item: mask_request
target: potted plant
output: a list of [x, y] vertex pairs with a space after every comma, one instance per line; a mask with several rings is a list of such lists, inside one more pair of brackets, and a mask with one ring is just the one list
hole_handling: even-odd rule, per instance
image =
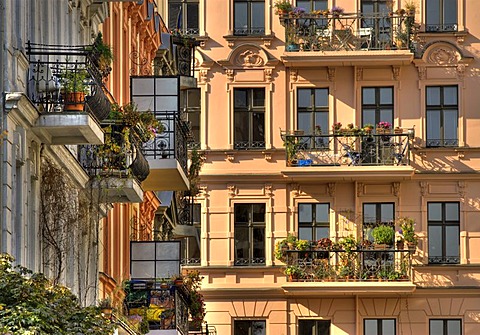
[[278, 0], [274, 5], [275, 10], [275, 14], [282, 16], [292, 11], [292, 4], [287, 0]]
[[113, 61], [114, 57], [113, 55], [113, 51], [110, 45], [104, 43], [101, 31], [96, 36], [92, 49], [92, 61], [97, 67], [100, 71], [103, 77], [107, 77], [111, 70], [110, 66]]
[[64, 97], [64, 110], [71, 111], [82, 111], [84, 107], [85, 96], [89, 93], [89, 80], [90, 76], [86, 69], [80, 68], [68, 68], [63, 70], [62, 77], [62, 81]]
[[288, 246], [286, 238], [282, 240], [277, 242], [275, 246], [275, 258], [283, 262], [285, 262], [286, 258], [286, 251], [288, 250]]
[[289, 250], [294, 250], [296, 246], [297, 241], [297, 237], [296, 236], [292, 234], [288, 234], [287, 239], [286, 237], [286, 242]]
[[332, 130], [334, 134], [339, 134], [340, 131], [342, 127], [342, 123], [341, 122], [337, 122], [332, 125]]
[[344, 13], [344, 9], [343, 8], [338, 6], [334, 6], [333, 8], [332, 6], [331, 12], [333, 16], [337, 17]]
[[107, 297], [98, 301], [98, 307], [101, 309], [103, 316], [108, 318], [112, 316], [111, 315], [113, 310], [111, 299], [110, 297]]
[[332, 249], [333, 247], [333, 243], [331, 239], [327, 238], [320, 238], [322, 239], [318, 240], [316, 248], [318, 249], [316, 250], [327, 250], [327, 251]]
[[415, 224], [415, 220], [411, 218], [405, 217], [401, 218], [397, 221], [399, 225], [405, 242], [406, 242], [409, 249], [413, 249], [416, 247], [417, 243], [417, 236], [416, 236], [414, 228]]
[[340, 240], [340, 244], [343, 249], [344, 250], [348, 253], [351, 253], [352, 251], [357, 249], [358, 244], [355, 238], [351, 235], [347, 236]]
[[294, 281], [299, 279], [302, 278], [304, 272], [303, 271], [298, 265], [288, 265], [285, 270], [285, 274], [289, 277], [289, 281]]
[[395, 233], [392, 227], [387, 225], [382, 224], [374, 228], [372, 232], [372, 235], [377, 248], [385, 249], [388, 246], [392, 245], [394, 240]]
[[310, 247], [310, 242], [306, 240], [298, 240], [296, 244], [296, 250], [303, 251], [305, 251], [309, 249]]

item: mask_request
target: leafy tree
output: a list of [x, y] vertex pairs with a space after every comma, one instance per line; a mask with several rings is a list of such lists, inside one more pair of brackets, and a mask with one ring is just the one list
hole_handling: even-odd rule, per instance
[[13, 257], [7, 254], [0, 254], [0, 334], [18, 335], [41, 335], [45, 334], [76, 335], [86, 334], [97, 335], [112, 334], [115, 326], [111, 321], [103, 317], [99, 308], [94, 306], [86, 307], [81, 307], [78, 299], [68, 288], [54, 284], [41, 273], [35, 273], [21, 266], [12, 266]]

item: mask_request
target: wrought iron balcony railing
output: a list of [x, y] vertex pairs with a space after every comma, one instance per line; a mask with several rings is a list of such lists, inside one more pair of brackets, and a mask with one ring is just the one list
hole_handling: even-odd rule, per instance
[[132, 176], [141, 182], [146, 179], [149, 173], [149, 164], [139, 147], [134, 141], [130, 135], [124, 131], [126, 125], [111, 125], [105, 128], [105, 144], [101, 145], [83, 145], [79, 146], [78, 155], [78, 159], [81, 165], [87, 172], [91, 176], [103, 176], [124, 178]]
[[412, 257], [413, 250], [405, 249], [400, 250], [391, 248], [393, 249], [362, 249], [346, 251], [344, 250], [308, 250], [304, 251], [292, 250], [286, 251], [286, 267], [285, 272], [288, 276], [288, 281], [345, 281], [350, 280], [373, 281], [411, 281]]
[[281, 23], [285, 26], [286, 36], [286, 51], [309, 51], [368, 50], [387, 50], [400, 49], [407, 50], [411, 49], [414, 35], [414, 14], [408, 15], [401, 13], [371, 13], [367, 14], [357, 13], [331, 14], [333, 13], [305, 13], [298, 15], [287, 14], [280, 16]]
[[48, 113], [75, 112], [87, 112], [95, 116], [97, 120], [101, 121], [107, 117], [111, 108], [111, 104], [106, 94], [107, 90], [103, 84], [104, 73], [95, 64], [95, 58], [93, 54], [94, 46], [68, 46], [35, 44], [28, 42], [27, 47], [27, 54], [29, 58], [28, 84], [27, 93], [31, 101], [36, 104], [41, 112]]
[[410, 134], [386, 134], [344, 133], [325, 135], [303, 135], [282, 133], [282, 136], [286, 150], [286, 156], [287, 166], [369, 166], [375, 166], [388, 165], [393, 166], [406, 165], [410, 165], [409, 154]]
[[147, 159], [175, 159], [178, 161], [184, 172], [187, 176], [187, 142], [189, 131], [190, 131], [187, 123], [181, 120], [176, 111], [164, 112], [155, 111], [154, 114], [157, 119], [161, 122], [164, 127], [163, 133], [157, 135], [153, 140], [146, 143], [142, 149], [144, 154]]

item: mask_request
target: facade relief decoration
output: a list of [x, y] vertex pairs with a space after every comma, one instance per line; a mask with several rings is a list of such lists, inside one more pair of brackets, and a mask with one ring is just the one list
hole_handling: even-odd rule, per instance
[[273, 188], [272, 184], [265, 184], [264, 191], [265, 189], [265, 195], [269, 197], [273, 197]]
[[420, 188], [421, 194], [422, 196], [426, 196], [428, 192], [428, 183], [423, 181], [421, 182], [420, 183]]
[[242, 44], [233, 49], [228, 56], [227, 59], [219, 60], [218, 63], [228, 69], [237, 69], [266, 68], [273, 68], [278, 62], [278, 60], [268, 53], [265, 50], [258, 46], [253, 44]]
[[290, 81], [292, 82], [296, 82], [298, 79], [298, 70], [296, 69], [290, 69]]
[[328, 183], [327, 186], [327, 191], [330, 197], [334, 197], [335, 195], [336, 187], [336, 183]]
[[392, 66], [393, 79], [397, 81], [400, 79], [401, 67], [399, 66]]
[[358, 197], [362, 196], [365, 192], [364, 187], [365, 185], [362, 183], [357, 183], [357, 197]]
[[363, 68], [359, 67], [357, 68], [356, 69], [356, 80], [358, 81], [362, 81], [363, 79]]
[[232, 184], [228, 184], [230, 185], [227, 185], [228, 193], [229, 197], [233, 197], [236, 196], [237, 192], [237, 190], [236, 185]]
[[393, 182], [392, 185], [392, 189], [394, 196], [398, 197], [400, 192], [400, 185], [402, 185], [398, 182]]
[[458, 181], [457, 188], [458, 186], [458, 192], [461, 198], [465, 198], [465, 193], [466, 183], [463, 181]]

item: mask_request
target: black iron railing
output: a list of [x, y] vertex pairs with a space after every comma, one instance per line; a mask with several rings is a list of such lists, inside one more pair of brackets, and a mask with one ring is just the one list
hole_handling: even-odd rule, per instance
[[236, 259], [235, 257], [234, 264], [236, 266], [265, 266], [266, 264], [266, 260], [264, 257], [260, 257], [244, 258], [237, 257]]
[[409, 147], [411, 135], [406, 133], [397, 134], [393, 133], [389, 134], [342, 133], [326, 135], [299, 135], [294, 133], [292, 134], [281, 133], [286, 151], [286, 156], [287, 166], [327, 166], [331, 165], [338, 166], [364, 166], [368, 165], [375, 166], [389, 165], [393, 166], [406, 165], [410, 165], [409, 154]]
[[[95, 116], [97, 120], [101, 121], [107, 117], [111, 108], [111, 104], [106, 95], [107, 90], [102, 81], [104, 76], [102, 72], [95, 64], [95, 59], [92, 55], [93, 46], [68, 46], [35, 44], [27, 42], [27, 52], [29, 63], [27, 93], [31, 101], [38, 105], [40, 111], [46, 113], [77, 112], [88, 112]], [[71, 93], [81, 93], [74, 95]]]
[[374, 281], [411, 281], [412, 256], [413, 250], [403, 249], [375, 249], [362, 249], [346, 251], [342, 250], [314, 249], [302, 251], [296, 250], [289, 250], [285, 251], [286, 257], [286, 265], [285, 272], [288, 277], [288, 281], [342, 281], [351, 280]]
[[78, 151], [78, 159], [81, 165], [87, 172], [91, 176], [113, 176], [123, 178], [132, 176], [139, 181], [145, 180], [149, 173], [149, 165], [138, 145], [134, 143], [131, 135], [127, 135], [125, 131], [125, 125], [111, 125], [103, 129], [105, 130], [105, 144], [101, 145], [80, 145]]
[[414, 14], [409, 15], [397, 13], [371, 13], [367, 14], [357, 13], [344, 13], [340, 14], [324, 13], [304, 13], [296, 16], [291, 13], [279, 16], [281, 23], [285, 26], [286, 36], [286, 51], [327, 51], [350, 50], [372, 50], [411, 49], [414, 36]]
[[163, 132], [159, 134], [152, 140], [143, 145], [143, 151], [147, 159], [176, 159], [179, 163], [186, 175], [187, 173], [187, 140], [189, 132], [189, 128], [186, 122], [181, 120], [176, 111], [164, 112], [158, 112], [154, 112], [155, 117], [161, 122], [164, 128]]

